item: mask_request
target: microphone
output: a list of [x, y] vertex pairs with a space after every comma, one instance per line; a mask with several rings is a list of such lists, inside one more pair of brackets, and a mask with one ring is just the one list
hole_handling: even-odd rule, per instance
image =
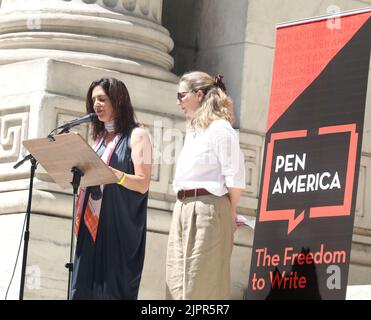
[[84, 116], [74, 119], [59, 127], [59, 129], [65, 128], [63, 129], [69, 129], [75, 126], [79, 125], [83, 123], [90, 122], [97, 118], [97, 116], [95, 113], [91, 113]]

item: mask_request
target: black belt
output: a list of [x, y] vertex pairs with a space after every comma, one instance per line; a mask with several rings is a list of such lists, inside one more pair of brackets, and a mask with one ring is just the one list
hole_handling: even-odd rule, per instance
[[199, 189], [181, 190], [180, 189], [177, 193], [177, 199], [182, 200], [189, 197], [193, 197], [206, 195], [210, 195], [211, 193], [205, 189], [203, 188], [199, 188]]

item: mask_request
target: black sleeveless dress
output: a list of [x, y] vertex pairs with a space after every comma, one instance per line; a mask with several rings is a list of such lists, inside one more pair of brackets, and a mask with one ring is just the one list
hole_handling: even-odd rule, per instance
[[[130, 190], [117, 184], [108, 184], [104, 189], [96, 241], [95, 244], [84, 222], [84, 217], [82, 216], [78, 234], [75, 253], [71, 298], [76, 299], [137, 299], [144, 261], [146, 234], [146, 221], [148, 197], [148, 192], [144, 194]], [[129, 174], [134, 174], [134, 168], [131, 158], [131, 150], [129, 146], [129, 135], [120, 138], [110, 160], [109, 166]], [[83, 209], [84, 214], [91, 187], [87, 189]], [[96, 153], [101, 157], [106, 147], [102, 144]]]

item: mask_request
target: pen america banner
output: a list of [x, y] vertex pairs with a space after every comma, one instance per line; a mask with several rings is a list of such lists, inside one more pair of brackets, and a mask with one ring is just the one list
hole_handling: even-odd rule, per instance
[[371, 10], [342, 16], [335, 27], [328, 19], [316, 20], [277, 28], [275, 54], [260, 193], [247, 293], [246, 299], [345, 299], [348, 275], [360, 161], [364, 118], [370, 62], [371, 30]]

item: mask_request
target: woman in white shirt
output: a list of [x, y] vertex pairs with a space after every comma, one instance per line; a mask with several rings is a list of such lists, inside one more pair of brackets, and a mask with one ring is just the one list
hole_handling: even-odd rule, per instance
[[239, 225], [236, 218], [236, 210], [241, 192], [245, 187], [245, 176], [243, 155], [240, 150], [238, 136], [231, 125], [233, 121], [232, 102], [219, 75], [214, 78], [203, 72], [191, 72], [183, 75], [180, 80], [177, 96], [177, 102], [189, 120], [184, 146], [178, 159], [173, 184], [177, 197], [170, 229], [167, 252], [166, 271], [167, 297], [173, 299], [230, 299], [230, 259], [233, 246], [233, 233]]

